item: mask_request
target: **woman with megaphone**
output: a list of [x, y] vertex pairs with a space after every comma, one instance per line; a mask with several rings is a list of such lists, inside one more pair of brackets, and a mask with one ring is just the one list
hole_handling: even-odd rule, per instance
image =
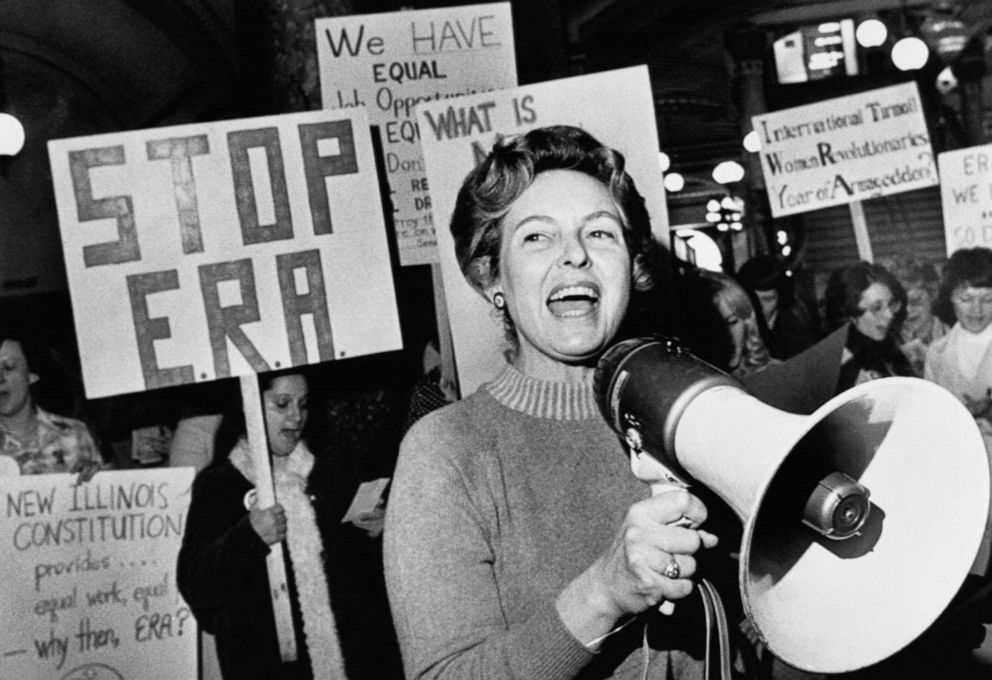
[[715, 546], [717, 537], [702, 528], [708, 511], [698, 498], [683, 489], [655, 495], [631, 474], [624, 450], [597, 407], [592, 384], [597, 359], [615, 341], [634, 291], [652, 287], [649, 263], [653, 247], [648, 213], [620, 154], [578, 128], [555, 125], [501, 141], [463, 183], [451, 221], [457, 257], [465, 277], [505, 323], [509, 347], [505, 369], [473, 394], [427, 415], [412, 427], [402, 444], [387, 511], [384, 549], [387, 584], [407, 678], [611, 678], [615, 677], [702, 678], [704, 649], [700, 608], [695, 598], [679, 603], [669, 617], [659, 612], [659, 603], [685, 599], [692, 591], [700, 550]]

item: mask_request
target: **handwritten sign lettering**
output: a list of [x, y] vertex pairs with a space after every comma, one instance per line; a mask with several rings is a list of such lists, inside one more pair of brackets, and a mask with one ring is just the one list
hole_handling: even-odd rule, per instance
[[175, 468], [137, 471], [101, 472], [87, 484], [75, 485], [75, 476], [64, 474], [6, 478], [0, 497], [0, 541], [4, 556], [4, 586], [0, 591], [0, 645], [4, 677], [44, 680], [52, 678], [147, 677], [147, 668], [156, 667], [156, 678], [181, 680], [196, 677], [196, 623], [177, 590], [174, 567], [184, 528], [193, 468]]
[[992, 144], [956, 150], [939, 154], [938, 161], [940, 171], [942, 208], [945, 228], [946, 250], [948, 255], [961, 248], [983, 247], [992, 248]]
[[[49, 149], [87, 396], [91, 398], [232, 376], [398, 349], [401, 345], [385, 228], [369, 125], [363, 109], [342, 112], [317, 112], [127, 132], [49, 142]], [[375, 198], [356, 202], [355, 195]]]
[[753, 123], [761, 141], [760, 159], [773, 217], [779, 217], [935, 185], [938, 179], [918, 91], [912, 82], [753, 117]]
[[414, 115], [418, 104], [517, 85], [510, 5], [506, 2], [428, 10], [417, 10], [320, 19], [316, 21], [317, 47], [324, 109], [366, 108], [383, 141], [401, 264], [411, 265], [437, 262], [436, 239], [427, 181], [420, 150], [420, 127]]
[[447, 226], [458, 190], [468, 172], [484, 158], [497, 140], [541, 126], [564, 124], [580, 126], [604, 143], [619, 150], [626, 158], [626, 167], [646, 201], [654, 233], [663, 245], [669, 241], [667, 210], [658, 157], [659, 150], [652, 92], [646, 67], [635, 67], [423, 104], [417, 107], [433, 212], [441, 228], [436, 233], [459, 382], [463, 394], [470, 394], [480, 383], [492, 377], [503, 366], [503, 326], [491, 313], [491, 305], [467, 285], [455, 259], [453, 242]]

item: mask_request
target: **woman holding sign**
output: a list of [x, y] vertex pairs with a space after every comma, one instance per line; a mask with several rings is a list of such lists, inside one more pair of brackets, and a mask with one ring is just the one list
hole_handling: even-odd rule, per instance
[[[200, 625], [215, 636], [221, 673], [226, 680], [250, 678], [299, 679], [343, 677], [342, 663], [323, 563], [323, 537], [328, 530], [318, 519], [334, 513], [321, 510], [338, 496], [327, 489], [330, 478], [324, 457], [315, 457], [306, 443], [309, 391], [307, 378], [299, 370], [261, 375], [260, 387], [277, 504], [261, 510], [255, 502], [256, 472], [240, 422], [232, 428], [232, 419], [227, 419], [218, 433], [217, 452], [226, 451], [196, 477], [177, 570], [178, 586]], [[293, 620], [299, 658], [294, 662], [282, 663], [270, 596], [266, 560], [270, 546], [286, 540]], [[241, 434], [231, 447], [222, 443], [231, 430]]]
[[700, 528], [708, 513], [701, 501], [684, 490], [650, 497], [648, 487], [631, 474], [624, 451], [597, 409], [592, 383], [597, 357], [615, 341], [633, 291], [653, 285], [647, 263], [652, 247], [649, 216], [620, 155], [576, 127], [541, 128], [498, 144], [464, 182], [450, 224], [463, 274], [507, 325], [509, 363], [496, 378], [465, 399], [432, 412], [414, 424], [403, 441], [387, 510], [384, 551], [387, 584], [408, 678], [513, 678], [634, 677], [646, 663], [652, 677], [701, 678], [701, 629], [688, 622], [694, 608], [680, 603], [670, 618], [657, 613], [661, 600], [680, 600], [692, 592], [697, 552], [716, 543], [716, 537]]

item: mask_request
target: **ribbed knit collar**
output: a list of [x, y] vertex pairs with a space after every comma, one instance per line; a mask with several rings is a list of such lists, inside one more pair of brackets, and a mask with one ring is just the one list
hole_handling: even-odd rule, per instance
[[601, 417], [594, 395], [592, 373], [586, 381], [578, 384], [540, 380], [524, 375], [511, 365], [507, 365], [497, 377], [483, 386], [498, 402], [507, 407], [534, 417], [558, 420], [582, 420]]

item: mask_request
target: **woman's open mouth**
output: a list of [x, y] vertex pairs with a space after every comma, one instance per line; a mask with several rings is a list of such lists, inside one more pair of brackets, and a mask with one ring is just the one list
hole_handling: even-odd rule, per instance
[[562, 286], [553, 290], [548, 300], [547, 305], [551, 312], [556, 316], [563, 318], [577, 317], [590, 313], [597, 307], [600, 297], [598, 287], [591, 284], [574, 285]]

